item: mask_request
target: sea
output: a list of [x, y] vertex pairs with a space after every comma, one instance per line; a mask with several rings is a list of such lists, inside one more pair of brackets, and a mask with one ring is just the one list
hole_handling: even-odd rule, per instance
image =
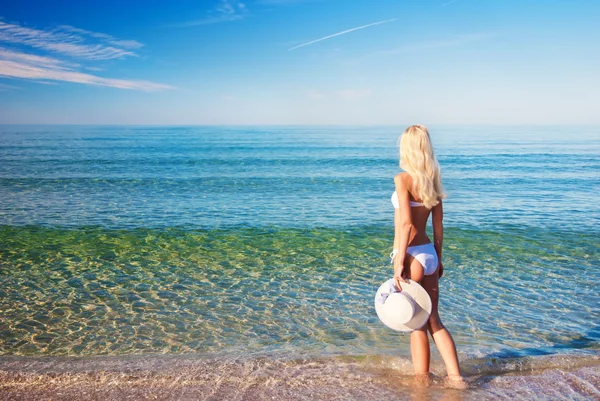
[[454, 390], [444, 387], [445, 367], [432, 341], [432, 382], [429, 387], [413, 384], [409, 335], [390, 330], [378, 320], [374, 307], [375, 290], [394, 273], [389, 259], [393, 238], [393, 176], [399, 172], [398, 139], [404, 126], [0, 126], [0, 380], [0, 396], [76, 396], [83, 387], [89, 394], [124, 394], [181, 399], [400, 399], [600, 399], [600, 130], [599, 126], [429, 126], [447, 197], [444, 201], [444, 275], [440, 281], [440, 316], [455, 340], [468, 390]]

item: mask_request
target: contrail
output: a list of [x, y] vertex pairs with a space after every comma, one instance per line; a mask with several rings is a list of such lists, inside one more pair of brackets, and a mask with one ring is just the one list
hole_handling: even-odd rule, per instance
[[305, 43], [298, 45], [287, 50], [289, 51], [294, 50], [308, 45], [328, 39], [334, 37], [358, 30], [377, 25], [394, 21], [397, 19], [395, 18], [391, 19], [377, 22], [362, 26], [350, 29], [340, 32], [318, 39]]

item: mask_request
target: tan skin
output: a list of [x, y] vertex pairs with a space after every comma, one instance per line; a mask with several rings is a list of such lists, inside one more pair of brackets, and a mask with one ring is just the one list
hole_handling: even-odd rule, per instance
[[[399, 249], [394, 261], [394, 279], [398, 288], [400, 288], [400, 282], [408, 278], [420, 283], [430, 296], [432, 303], [432, 312], [426, 325], [420, 329], [411, 332], [411, 352], [416, 377], [429, 377], [430, 350], [427, 332], [431, 335], [445, 363], [449, 381], [457, 387], [463, 387], [467, 385], [461, 377], [455, 344], [450, 334], [443, 324], [438, 314], [439, 290], [438, 283], [443, 274], [442, 253], [443, 231], [443, 208], [441, 199], [431, 210], [424, 206], [416, 207], [410, 207], [410, 201], [422, 202], [413, 196], [410, 189], [414, 187], [412, 177], [407, 173], [400, 173], [394, 177], [395, 186], [400, 208], [395, 209], [395, 228], [394, 249]], [[405, 252], [408, 246], [422, 245], [431, 242], [426, 233], [426, 223], [431, 214], [434, 234], [434, 246], [436, 250], [439, 262], [436, 272], [431, 275], [424, 275], [424, 269], [420, 262]]]

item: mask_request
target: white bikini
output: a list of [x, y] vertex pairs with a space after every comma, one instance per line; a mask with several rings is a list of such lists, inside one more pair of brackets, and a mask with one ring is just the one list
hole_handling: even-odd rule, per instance
[[[419, 261], [423, 267], [425, 275], [431, 275], [436, 272], [438, 265], [438, 257], [435, 248], [431, 242], [430, 243], [407, 247], [406, 252]], [[391, 198], [394, 208], [399, 209], [399, 202], [397, 192], [394, 191]], [[410, 201], [410, 207], [421, 207], [425, 204], [418, 202]], [[397, 249], [394, 249], [390, 256], [392, 264], [398, 251]]]

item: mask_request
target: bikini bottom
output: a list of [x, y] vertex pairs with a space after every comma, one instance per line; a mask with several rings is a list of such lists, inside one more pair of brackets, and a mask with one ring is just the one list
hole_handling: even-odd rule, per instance
[[424, 245], [411, 246], [407, 247], [407, 253], [411, 255], [421, 263], [424, 269], [424, 275], [433, 275], [437, 271], [438, 265], [438, 258], [437, 253], [432, 243], [422, 244]]
[[[411, 246], [407, 247], [407, 251], [406, 252], [412, 256], [420, 262], [423, 267], [424, 271], [424, 275], [430, 275], [434, 274], [437, 270], [438, 264], [438, 257], [435, 248], [431, 242], [426, 244]], [[392, 264], [398, 250], [395, 249], [390, 256], [391, 258], [391, 262]]]

